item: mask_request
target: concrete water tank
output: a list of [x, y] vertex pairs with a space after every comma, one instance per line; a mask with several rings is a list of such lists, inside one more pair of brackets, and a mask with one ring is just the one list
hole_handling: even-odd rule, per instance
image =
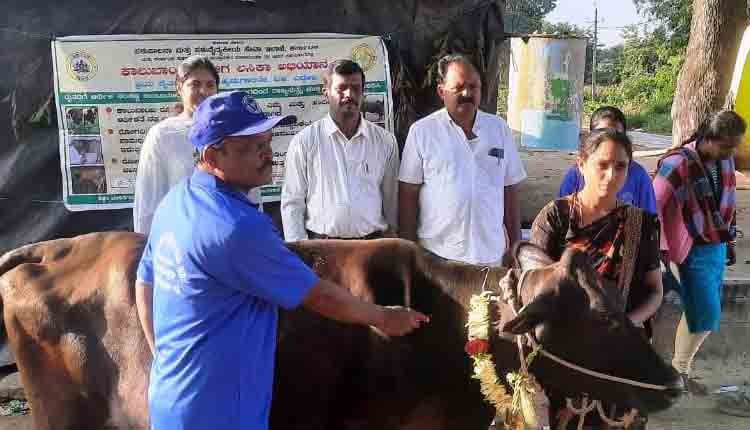
[[513, 132], [516, 144], [529, 149], [574, 150], [578, 148], [579, 136], [583, 106], [584, 84], [587, 38], [578, 38], [562, 37], [555, 35], [531, 35], [530, 37], [512, 38], [509, 70], [508, 122]]

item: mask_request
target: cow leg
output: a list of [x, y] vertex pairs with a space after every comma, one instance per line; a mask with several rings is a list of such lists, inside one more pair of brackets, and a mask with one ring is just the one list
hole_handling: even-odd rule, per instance
[[[343, 421], [342, 416], [350, 412], [350, 406], [346, 401], [354, 397], [350, 385], [352, 360], [359, 356], [356, 352], [356, 346], [362, 343], [358, 334], [362, 330], [353, 326], [342, 326], [338, 323], [325, 319], [305, 310], [297, 310], [290, 312], [282, 312], [280, 320], [279, 337], [270, 428], [274, 430], [338, 430], [334, 424]], [[313, 333], [327, 333], [327, 336], [314, 336]], [[294, 411], [287, 409], [293, 405]]]
[[52, 357], [61, 357], [65, 355], [61, 348], [45, 345], [37, 347], [38, 341], [14, 325], [9, 332], [9, 340], [14, 346], [21, 379], [31, 410], [34, 430], [79, 429], [101, 429], [105, 422], [103, 415], [106, 411], [96, 411], [86, 405], [86, 400], [74, 389], [77, 385], [72, 379], [69, 371], [60, 360]]
[[437, 394], [433, 396], [422, 398], [399, 428], [401, 430], [451, 430], [456, 429], [479, 430], [486, 430], [491, 423], [493, 415], [492, 408], [485, 405], [482, 400], [471, 395], [463, 395], [464, 399], [459, 399], [455, 392]]
[[449, 426], [448, 422], [448, 418], [445, 413], [447, 411], [442, 406], [439, 398], [434, 397], [422, 399], [400, 428], [403, 430], [445, 430], [463, 428], [469, 429], [471, 427], [461, 426]]
[[29, 286], [33, 284], [33, 277], [43, 272], [44, 268], [36, 264], [27, 264], [16, 272], [14, 277], [3, 279], [8, 282], [3, 289], [3, 318], [9, 342], [15, 355], [20, 375], [30, 406], [35, 430], [78, 429], [102, 429], [105, 423], [108, 410], [106, 403], [97, 392], [88, 390], [91, 380], [84, 370], [91, 368], [90, 356], [91, 346], [86, 337], [72, 332], [66, 328], [65, 312], [57, 305], [53, 305], [40, 293], [44, 288], [34, 291]]

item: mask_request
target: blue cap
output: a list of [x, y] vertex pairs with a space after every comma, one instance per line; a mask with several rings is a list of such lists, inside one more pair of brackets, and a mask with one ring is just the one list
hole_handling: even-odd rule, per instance
[[193, 123], [189, 135], [189, 139], [194, 147], [201, 150], [210, 145], [220, 143], [225, 137], [248, 136], [265, 132], [278, 125], [289, 125], [296, 122], [296, 117], [292, 115], [280, 116], [268, 116], [260, 108], [254, 98], [248, 93], [244, 91], [232, 91], [219, 93], [205, 99], [195, 110], [193, 116]]

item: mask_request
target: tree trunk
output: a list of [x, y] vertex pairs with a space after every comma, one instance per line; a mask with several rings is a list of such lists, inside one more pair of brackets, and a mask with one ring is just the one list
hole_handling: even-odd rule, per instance
[[685, 62], [678, 78], [677, 87], [672, 108], [673, 130], [673, 145], [677, 146], [692, 135], [704, 118], [725, 106], [741, 38], [748, 23], [748, 0], [694, 0], [690, 34]]

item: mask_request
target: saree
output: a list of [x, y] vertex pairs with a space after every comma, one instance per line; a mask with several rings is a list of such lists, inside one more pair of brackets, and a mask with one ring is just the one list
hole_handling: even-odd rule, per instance
[[585, 253], [593, 267], [605, 281], [616, 286], [621, 295], [626, 311], [638, 306], [646, 299], [649, 293], [642, 285], [646, 273], [660, 268], [659, 241], [659, 225], [658, 218], [637, 208], [621, 202], [605, 216], [585, 226], [581, 226], [581, 217], [575, 194], [553, 201], [544, 207], [533, 223], [531, 234], [531, 242], [542, 248], [556, 262], [567, 248], [575, 248]]

